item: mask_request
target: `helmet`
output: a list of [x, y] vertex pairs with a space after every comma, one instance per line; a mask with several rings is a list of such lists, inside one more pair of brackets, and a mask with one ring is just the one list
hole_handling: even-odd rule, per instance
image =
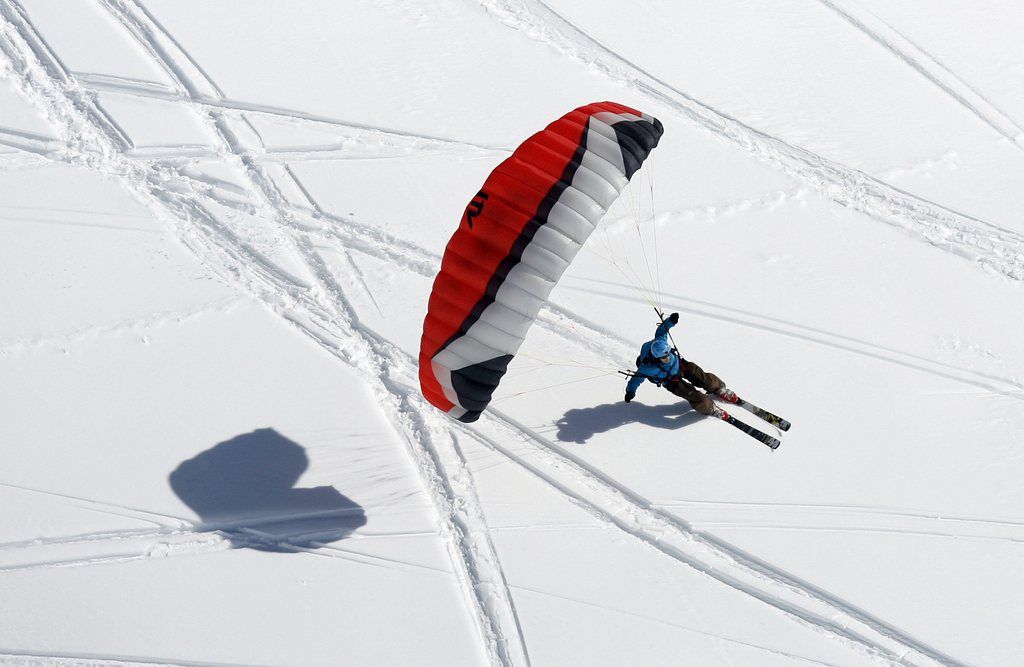
[[657, 339], [652, 342], [650, 348], [651, 355], [656, 358], [664, 357], [670, 354], [671, 348], [668, 342], [663, 339]]

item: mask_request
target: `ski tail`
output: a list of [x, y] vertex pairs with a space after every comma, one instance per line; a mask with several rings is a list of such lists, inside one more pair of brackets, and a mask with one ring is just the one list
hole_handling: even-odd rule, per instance
[[792, 424], [787, 420], [766, 410], [739, 398], [736, 404], [776, 427], [782, 431], [788, 431]]

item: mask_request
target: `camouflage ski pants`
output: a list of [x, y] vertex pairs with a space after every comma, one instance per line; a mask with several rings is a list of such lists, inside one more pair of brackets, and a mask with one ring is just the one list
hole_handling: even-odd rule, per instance
[[710, 415], [713, 409], [714, 404], [710, 396], [698, 389], [703, 389], [710, 393], [715, 393], [726, 385], [719, 377], [711, 373], [706, 372], [693, 362], [681, 360], [680, 368], [681, 376], [667, 381], [662, 386], [675, 395], [687, 400], [693, 409], [701, 414]]

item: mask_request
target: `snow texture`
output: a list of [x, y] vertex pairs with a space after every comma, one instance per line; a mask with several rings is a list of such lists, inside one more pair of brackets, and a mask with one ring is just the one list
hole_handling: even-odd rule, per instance
[[[1002, 665], [1020, 663], [1024, 602], [1024, 321], [1024, 83], [1023, 10], [995, 0], [936, 10], [931, 3], [858, 0], [651, 3], [568, 0], [221, 2], [154, 0], [0, 0], [0, 402], [7, 408], [0, 424], [0, 665], [550, 665], [799, 664]], [[416, 361], [427, 297], [447, 240], [484, 178], [520, 141], [569, 109], [606, 98], [637, 108], [665, 123], [663, 141], [566, 272], [480, 421], [463, 425], [434, 410], [419, 394]], [[776, 452], [647, 384], [627, 406], [622, 375], [657, 322], [651, 306], [682, 314], [673, 334], [684, 355], [724, 378], [740, 395], [794, 422], [784, 435], [737, 407], [734, 416], [783, 438]]]

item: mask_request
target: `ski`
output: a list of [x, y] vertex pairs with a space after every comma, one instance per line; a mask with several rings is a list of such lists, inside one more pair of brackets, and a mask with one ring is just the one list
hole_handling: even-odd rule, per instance
[[791, 425], [789, 421], [776, 415], [745, 400], [737, 397], [736, 405], [745, 409], [783, 431], [788, 431]]
[[736, 419], [720, 408], [716, 406], [714, 415], [751, 436], [767, 446], [773, 450], [777, 449], [781, 443], [778, 439], [767, 434], [743, 422]]
[[[782, 431], [788, 431], [792, 424], [787, 420], [776, 415], [735, 395], [735, 400], [727, 401], [732, 404], [736, 405], [747, 410], [753, 414], [769, 423]], [[724, 400], [728, 400], [715, 394], [711, 396]]]

